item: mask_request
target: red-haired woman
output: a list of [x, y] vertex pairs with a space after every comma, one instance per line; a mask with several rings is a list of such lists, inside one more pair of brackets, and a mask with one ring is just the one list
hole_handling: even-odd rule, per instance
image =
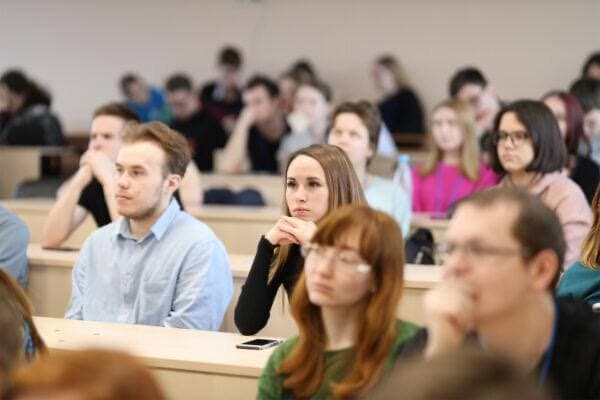
[[279, 346], [272, 355], [259, 381], [258, 399], [311, 398], [346, 398], [362, 394], [378, 382], [383, 372], [390, 366], [403, 343], [417, 332], [417, 326], [396, 319], [396, 313], [402, 290], [404, 258], [401, 229], [388, 214], [360, 205], [348, 205], [333, 211], [320, 222], [311, 242], [303, 246], [304, 269], [291, 298], [291, 310], [299, 328], [299, 335], [288, 340]]
[[561, 134], [565, 142], [568, 154], [566, 167], [569, 172], [570, 178], [578, 184], [586, 196], [590, 204], [596, 189], [600, 181], [600, 168], [593, 160], [586, 155], [580, 154], [579, 150], [583, 147], [582, 144], [586, 139], [583, 133], [583, 110], [579, 102], [575, 96], [563, 91], [554, 91], [547, 94], [543, 97], [543, 101], [551, 110], [557, 120]]

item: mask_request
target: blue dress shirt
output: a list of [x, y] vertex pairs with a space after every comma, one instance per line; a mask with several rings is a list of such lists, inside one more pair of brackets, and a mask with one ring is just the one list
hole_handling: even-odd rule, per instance
[[28, 278], [28, 269], [27, 248], [30, 237], [29, 231], [26, 225], [17, 215], [0, 206], [0, 268], [4, 269], [12, 275], [19, 283], [22, 287], [26, 286]]
[[208, 330], [218, 330], [232, 295], [233, 287], [231, 271], [225, 249], [220, 241], [206, 225], [181, 210], [174, 198], [144, 238], [137, 240], [130, 234], [128, 218], [122, 218], [95, 231], [85, 242], [73, 271], [71, 300], [64, 318]]

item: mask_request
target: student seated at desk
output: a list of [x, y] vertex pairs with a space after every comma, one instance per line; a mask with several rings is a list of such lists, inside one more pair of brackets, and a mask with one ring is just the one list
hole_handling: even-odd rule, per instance
[[504, 176], [500, 184], [505, 187], [520, 187], [539, 197], [545, 204], [557, 214], [564, 230], [567, 247], [563, 268], [568, 268], [576, 261], [584, 238], [591, 226], [592, 216], [588, 202], [579, 186], [569, 178], [563, 169], [566, 162], [567, 151], [556, 120], [550, 109], [543, 102], [528, 100], [521, 100], [505, 106], [499, 113], [495, 123], [495, 132], [492, 139], [493, 145], [490, 156], [493, 169]]
[[158, 121], [145, 124], [128, 126], [116, 161], [118, 176], [116, 189], [117, 211], [123, 217], [95, 231], [85, 242], [73, 270], [71, 299], [65, 318], [211, 330], [219, 329], [233, 290], [231, 272], [224, 246], [206, 225], [181, 210], [173, 194], [178, 187], [190, 159], [190, 153], [184, 138]]
[[328, 143], [339, 147], [347, 154], [351, 161], [364, 190], [367, 201], [372, 207], [388, 213], [393, 216], [402, 229], [404, 236], [408, 235], [411, 216], [411, 203], [410, 194], [405, 191], [401, 185], [394, 185], [392, 181], [376, 176], [367, 173], [367, 165], [376, 152], [381, 129], [381, 117], [376, 107], [366, 101], [341, 103], [332, 113], [331, 124], [328, 136]]
[[397, 399], [422, 400], [451, 399], [458, 400], [514, 400], [518, 399], [537, 400], [557, 400], [539, 386], [534, 378], [502, 357], [485, 353], [475, 348], [467, 347], [425, 359], [416, 359], [406, 363], [399, 363], [390, 374], [382, 379], [382, 384], [365, 398], [376, 400], [393, 400]]
[[291, 154], [285, 173], [284, 214], [276, 223], [259, 241], [256, 255], [235, 309], [235, 324], [241, 333], [247, 335], [255, 334], [267, 324], [273, 302], [279, 288], [282, 284], [290, 297], [303, 267], [303, 260], [300, 253], [300, 245], [308, 243], [316, 229], [315, 223], [332, 210], [346, 204], [365, 204], [363, 191], [350, 161], [343, 151], [336, 146], [324, 145], [313, 145]]
[[214, 166], [213, 159], [213, 153], [216, 149], [223, 148], [227, 141], [227, 135], [217, 120], [210, 115], [200, 102], [195, 91], [190, 77], [184, 74], [174, 74], [169, 77], [165, 84], [167, 95], [167, 101], [171, 109], [173, 117], [169, 127], [183, 135], [186, 139], [190, 148], [194, 162], [198, 169], [204, 172], [212, 171]]
[[54, 352], [30, 365], [17, 370], [10, 382], [2, 398], [6, 400], [117, 400], [163, 400], [165, 396], [156, 380], [148, 370], [137, 360], [131, 356], [117, 351], [88, 349], [90, 350], [73, 350], [62, 352]]
[[61, 146], [65, 144], [62, 128], [59, 120], [50, 110], [52, 99], [49, 93], [36, 82], [31, 79], [20, 70], [7, 70], [0, 78], [0, 144], [7, 145], [50, 146]]
[[590, 143], [586, 138], [583, 131], [583, 110], [577, 98], [573, 95], [566, 92], [558, 91], [553, 91], [545, 95], [542, 100], [550, 109], [556, 118], [561, 134], [567, 149], [567, 155], [565, 169], [568, 173], [570, 178], [579, 185], [589, 202], [591, 203], [593, 197], [596, 189], [600, 181], [600, 166], [593, 161], [586, 153], [589, 150], [586, 145]]
[[139, 117], [141, 122], [160, 121], [166, 123], [170, 121], [170, 111], [165, 99], [165, 94], [159, 88], [148, 85], [141, 76], [135, 73], [130, 72], [123, 75], [120, 80], [120, 89], [126, 101], [127, 106], [131, 108]]
[[315, 398], [352, 398], [363, 393], [377, 383], [384, 370], [391, 366], [404, 343], [419, 330], [415, 325], [399, 320], [395, 317], [403, 286], [404, 255], [402, 233], [395, 221], [387, 214], [362, 205], [349, 205], [331, 212], [321, 221], [311, 241], [302, 245], [305, 265], [291, 300], [292, 314], [299, 327], [299, 336], [291, 338], [279, 346], [271, 356], [260, 379], [257, 399]]
[[[96, 109], [92, 120], [89, 147], [80, 160], [80, 169], [59, 189], [57, 200], [50, 212], [43, 231], [42, 244], [48, 247], [60, 246], [83, 222], [90, 212], [99, 228], [119, 218], [115, 197], [117, 172], [114, 163], [122, 143], [124, 130], [127, 125], [139, 122], [137, 115], [127, 107], [119, 103], [109, 103]], [[202, 196], [199, 173], [194, 164], [190, 162], [179, 189], [180, 195], [176, 194], [185, 209], [191, 212], [196, 210], [201, 206]]]
[[0, 388], [4, 387], [4, 381], [14, 367], [24, 362], [32, 360], [40, 354], [46, 354], [47, 350], [44, 342], [40, 336], [33, 321], [31, 304], [23, 290], [13, 278], [3, 270], [0, 270]]
[[277, 158], [280, 166], [286, 165], [287, 160], [292, 153], [312, 144], [324, 143], [326, 139], [328, 120], [331, 109], [332, 93], [331, 88], [324, 82], [315, 80], [299, 84], [294, 96], [293, 111], [286, 118], [291, 130], [290, 134], [284, 136], [281, 141], [277, 154]]
[[593, 220], [593, 224], [582, 245], [580, 256], [580, 260], [572, 266], [563, 274], [556, 294], [561, 297], [571, 297], [583, 300], [591, 304], [596, 304], [600, 303], [600, 184], [596, 191], [592, 204]]
[[450, 98], [456, 100], [461, 101], [469, 105], [474, 114], [476, 123], [475, 134], [482, 152], [487, 149], [492, 132], [495, 118], [501, 107], [502, 103], [496, 94], [494, 88], [479, 69], [474, 67], [463, 67], [456, 71], [451, 78], [449, 82], [448, 89]]
[[574, 82], [570, 88], [570, 93], [577, 97], [581, 104], [584, 112], [584, 121], [583, 123], [584, 133], [589, 143], [589, 150], [591, 158], [600, 166], [600, 79], [583, 78]]
[[434, 108], [431, 123], [431, 148], [427, 159], [423, 165], [413, 168], [412, 176], [413, 190], [412, 196], [413, 211], [444, 215], [454, 203], [474, 192], [496, 184], [498, 180], [497, 176], [482, 162], [475, 132], [476, 128], [474, 114], [470, 107], [465, 103], [455, 100], [449, 100], [441, 103]]
[[388, 129], [394, 134], [401, 133], [424, 134], [423, 113], [420, 101], [415, 93], [410, 87], [400, 63], [392, 54], [385, 54], [378, 57], [375, 61], [372, 68], [372, 76], [377, 89], [381, 95], [381, 99], [378, 103], [378, 107], [384, 122]]
[[424, 300], [427, 330], [419, 333], [405, 349], [420, 341], [427, 357], [458, 349], [473, 337], [472, 332], [476, 332], [476, 342], [482, 350], [505, 358], [534, 376], [540, 384], [555, 389], [560, 399], [599, 399], [600, 394], [600, 317], [583, 301], [555, 299], [553, 292], [563, 264], [566, 246], [561, 224], [555, 213], [537, 197], [522, 189], [496, 187], [474, 194], [460, 203], [450, 222], [446, 237], [442, 282], [428, 293]]
[[223, 172], [233, 174], [247, 172], [248, 168], [253, 172], [277, 174], [280, 170], [276, 155], [282, 139], [290, 131], [285, 120], [279, 97], [279, 90], [275, 82], [264, 76], [258, 75], [251, 78], [246, 85], [243, 93], [244, 107], [239, 116], [227, 144], [222, 153], [218, 169]]
[[240, 49], [232, 46], [224, 46], [219, 50], [216, 68], [218, 72], [218, 76], [215, 80], [205, 83], [200, 91], [199, 95], [202, 105], [210, 115], [221, 123], [221, 125], [226, 132], [231, 132], [237, 118], [243, 107], [242, 99], [241, 82], [243, 63], [243, 57]]

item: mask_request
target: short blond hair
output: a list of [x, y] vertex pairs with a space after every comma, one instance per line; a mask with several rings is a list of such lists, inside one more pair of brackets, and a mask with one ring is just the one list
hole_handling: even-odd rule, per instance
[[160, 122], [150, 122], [141, 124], [132, 124], [127, 126], [124, 134], [123, 141], [126, 145], [139, 142], [149, 142], [157, 144], [166, 153], [166, 163], [163, 167], [165, 175], [170, 174], [175, 174], [183, 177], [187, 167], [191, 159], [191, 154], [187, 143], [183, 136], [166, 125]]

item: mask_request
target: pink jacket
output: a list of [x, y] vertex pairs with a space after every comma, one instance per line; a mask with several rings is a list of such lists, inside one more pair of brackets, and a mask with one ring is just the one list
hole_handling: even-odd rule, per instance
[[[528, 187], [528, 190], [539, 197], [546, 205], [556, 213], [562, 225], [567, 247], [563, 268], [566, 269], [579, 259], [579, 254], [582, 243], [588, 232], [591, 228], [593, 217], [590, 207], [583, 193], [577, 184], [576, 184], [562, 172], [554, 172], [541, 175]], [[506, 186], [506, 177], [501, 183]]]

